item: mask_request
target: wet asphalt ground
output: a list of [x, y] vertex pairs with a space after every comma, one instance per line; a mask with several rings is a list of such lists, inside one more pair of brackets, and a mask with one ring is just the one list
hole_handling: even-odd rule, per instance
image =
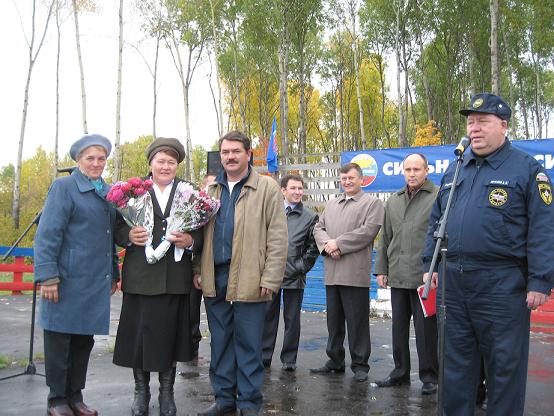
[[[412, 355], [411, 385], [384, 389], [376, 386], [374, 382], [387, 376], [392, 367], [391, 319], [376, 317], [370, 318], [372, 350], [370, 361], [369, 381], [360, 383], [353, 380], [353, 374], [347, 367], [346, 374], [329, 375], [310, 375], [309, 368], [322, 366], [326, 360], [325, 350], [327, 333], [324, 313], [302, 312], [302, 333], [296, 372], [283, 372], [279, 358], [282, 331], [281, 327], [271, 369], [265, 372], [263, 415], [349, 415], [436, 415], [436, 395], [424, 396], [420, 392], [421, 384], [418, 378], [413, 332], [410, 340]], [[129, 415], [133, 394], [132, 370], [115, 366], [111, 363], [113, 347], [121, 303], [121, 293], [112, 298], [112, 318], [110, 336], [97, 337], [90, 361], [86, 388], [84, 392], [85, 402], [99, 411], [100, 415], [111, 416]], [[531, 334], [531, 346], [525, 415], [545, 416], [554, 414], [554, 334]], [[14, 362], [28, 358], [31, 309], [31, 296], [0, 296], [0, 355], [11, 357], [15, 364], [0, 371], [0, 378], [23, 372], [26, 367]], [[200, 357], [197, 363], [179, 363], [178, 370], [182, 373], [176, 378], [175, 397], [179, 415], [193, 415], [209, 406], [214, 401], [209, 380], [209, 336], [205, 313], [202, 313], [201, 331], [205, 336], [200, 345]], [[0, 415], [45, 415], [47, 389], [44, 378], [38, 375], [24, 375], [0, 382]], [[42, 329], [36, 328], [34, 353], [37, 371], [44, 374], [42, 335]], [[153, 373], [150, 415], [158, 415], [157, 393], [158, 383]], [[476, 415], [485, 415], [483, 411], [476, 409]]]

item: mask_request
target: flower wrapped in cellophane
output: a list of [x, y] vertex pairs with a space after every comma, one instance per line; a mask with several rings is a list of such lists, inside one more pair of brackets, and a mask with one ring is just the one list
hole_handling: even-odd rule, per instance
[[114, 207], [119, 211], [126, 222], [130, 227], [139, 226], [145, 227], [151, 234], [153, 227], [153, 218], [151, 197], [148, 191], [152, 189], [153, 181], [150, 179], [143, 180], [139, 178], [132, 178], [125, 182], [118, 182], [113, 185], [106, 196], [107, 201], [111, 202]]
[[167, 219], [166, 233], [161, 243], [154, 249], [151, 244], [147, 244], [145, 251], [147, 260], [149, 264], [153, 264], [162, 258], [166, 253], [172, 244], [168, 239], [174, 231], [183, 233], [192, 231], [202, 228], [216, 214], [220, 206], [220, 201], [211, 197], [206, 192], [195, 190], [190, 183], [180, 181], [177, 185], [170, 211], [170, 215]]

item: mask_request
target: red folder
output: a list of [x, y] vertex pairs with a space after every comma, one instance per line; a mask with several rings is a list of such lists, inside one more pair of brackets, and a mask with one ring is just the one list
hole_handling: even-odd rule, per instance
[[436, 288], [432, 289], [429, 291], [427, 299], [423, 301], [422, 297], [424, 290], [424, 285], [422, 285], [417, 288], [417, 291], [421, 306], [425, 317], [430, 317], [436, 315]]

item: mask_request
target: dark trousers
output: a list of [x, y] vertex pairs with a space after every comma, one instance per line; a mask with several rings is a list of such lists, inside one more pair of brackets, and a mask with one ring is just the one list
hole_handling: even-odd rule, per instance
[[[446, 302], [447, 314], [445, 338], [444, 409], [446, 415], [453, 416], [473, 415], [482, 354], [485, 363], [487, 378], [488, 402], [487, 414], [516, 416], [524, 414], [525, 393], [526, 389], [529, 343], [530, 312], [526, 305], [526, 275], [518, 268], [508, 268], [490, 269], [460, 272], [449, 263], [446, 278]], [[439, 281], [440, 286], [443, 281], [442, 276]]]
[[263, 362], [271, 363], [276, 341], [279, 323], [281, 298], [281, 292], [283, 297], [283, 318], [285, 326], [283, 344], [280, 357], [282, 363], [296, 363], [300, 336], [301, 324], [301, 308], [303, 297], [304, 289], [280, 289], [267, 304], [265, 319], [263, 341]]
[[413, 316], [419, 365], [419, 377], [422, 382], [438, 383], [438, 375], [437, 328], [436, 316], [425, 318], [420, 303], [416, 289], [391, 288], [392, 322], [392, 334], [393, 356], [395, 367], [389, 377], [394, 378], [409, 378], [411, 365], [410, 360], [409, 340], [410, 322]]
[[208, 323], [211, 335], [211, 351], [210, 378], [217, 403], [222, 406], [236, 406], [240, 408], [253, 408], [259, 410], [262, 404], [262, 387], [264, 376], [264, 371], [262, 363], [262, 340], [266, 302], [229, 302], [225, 300], [227, 290], [228, 272], [228, 267], [216, 267], [215, 273], [216, 285], [216, 297], [204, 298], [208, 319]]
[[199, 344], [202, 338], [200, 327], [200, 313], [202, 297], [202, 290], [197, 289], [192, 286], [190, 294], [190, 322], [191, 328], [192, 350], [193, 357], [198, 356]]
[[345, 333], [345, 321], [348, 332], [348, 342], [351, 358], [351, 368], [353, 372], [360, 371], [369, 372], [368, 362], [371, 351], [369, 324], [369, 288], [334, 285], [326, 285], [327, 314], [328, 341], [326, 350], [329, 360], [326, 365], [330, 368], [343, 368], [345, 357], [344, 343]]
[[94, 344], [94, 339], [92, 335], [83, 335], [69, 334], [44, 330], [44, 346], [46, 383], [49, 387], [48, 402], [49, 406], [54, 406], [70, 402], [76, 403], [83, 400], [82, 391], [85, 387], [87, 369], [91, 350]]

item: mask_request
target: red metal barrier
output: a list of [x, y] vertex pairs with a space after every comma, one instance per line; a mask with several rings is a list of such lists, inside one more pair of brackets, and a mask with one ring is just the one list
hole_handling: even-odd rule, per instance
[[13, 273], [13, 282], [0, 282], [0, 291], [12, 291], [12, 295], [21, 295], [23, 290], [33, 290], [33, 282], [23, 282], [23, 273], [33, 273], [34, 269], [33, 265], [24, 265], [24, 257], [20, 256], [15, 256], [13, 264], [0, 264], [0, 272], [4, 272]]
[[[21, 256], [15, 256], [13, 264], [0, 264], [0, 272], [13, 273], [13, 282], [0, 282], [0, 291], [11, 291], [13, 295], [21, 295], [23, 291], [32, 291], [34, 282], [23, 282], [23, 273], [34, 273], [34, 265], [26, 265], [24, 262], [25, 257]], [[118, 258], [123, 258], [125, 254], [125, 249], [118, 252]], [[121, 281], [119, 281], [118, 287], [120, 290]]]

